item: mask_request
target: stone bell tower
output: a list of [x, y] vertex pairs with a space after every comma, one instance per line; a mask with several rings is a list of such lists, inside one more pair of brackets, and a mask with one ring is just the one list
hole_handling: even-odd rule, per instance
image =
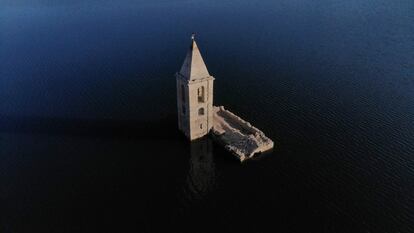
[[191, 140], [203, 137], [208, 134], [213, 125], [213, 84], [214, 78], [209, 73], [201, 55], [193, 34], [191, 38], [191, 43], [185, 59], [180, 71], [176, 73], [177, 95], [178, 125], [179, 129]]

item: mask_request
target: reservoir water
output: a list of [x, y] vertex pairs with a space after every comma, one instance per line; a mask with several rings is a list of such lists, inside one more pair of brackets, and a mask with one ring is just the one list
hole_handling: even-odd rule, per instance
[[[414, 232], [414, 0], [316, 0], [240, 1], [230, 0], [138, 0], [100, 1], [2, 0], [0, 4], [0, 232], [268, 232]], [[243, 164], [207, 138], [190, 144], [177, 129], [174, 73], [181, 67], [193, 31], [197, 33], [197, 42], [210, 73], [215, 77], [214, 104], [224, 106], [260, 129], [275, 142], [275, 150]]]

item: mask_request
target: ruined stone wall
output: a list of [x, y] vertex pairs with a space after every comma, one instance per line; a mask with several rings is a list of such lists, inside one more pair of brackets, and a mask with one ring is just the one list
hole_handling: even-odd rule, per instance
[[225, 107], [221, 106], [217, 108], [221, 109], [220, 110], [220, 114], [224, 114], [227, 119], [230, 119], [233, 124], [237, 124], [238, 125], [246, 131], [248, 131], [252, 134], [256, 134], [257, 133], [262, 134], [264, 133], [252, 125], [248, 122], [244, 120], [228, 110], [227, 110], [223, 108]]
[[257, 153], [267, 151], [273, 148], [274, 144], [272, 140], [265, 136], [263, 132], [253, 126], [248, 122], [242, 119], [228, 110], [226, 110], [222, 107], [214, 107], [214, 126], [212, 131], [213, 137], [229, 151], [236, 155], [241, 161], [253, 157]]

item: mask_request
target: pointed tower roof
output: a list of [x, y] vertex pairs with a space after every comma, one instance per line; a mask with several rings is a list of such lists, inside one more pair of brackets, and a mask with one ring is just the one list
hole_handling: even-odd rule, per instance
[[192, 34], [191, 41], [191, 45], [187, 53], [186, 57], [179, 73], [180, 74], [185, 78], [188, 80], [192, 80], [205, 78], [210, 76], [210, 75], [204, 62], [198, 47], [196, 43], [194, 38], [194, 34]]

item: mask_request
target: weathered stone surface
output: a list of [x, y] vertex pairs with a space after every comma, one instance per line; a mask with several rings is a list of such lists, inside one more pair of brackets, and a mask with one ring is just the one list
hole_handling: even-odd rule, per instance
[[191, 141], [202, 137], [209, 133], [213, 124], [212, 114], [213, 102], [213, 93], [214, 77], [210, 76], [194, 39], [192, 39], [190, 47], [180, 72], [176, 74], [177, 94], [178, 127]]
[[224, 107], [217, 107], [213, 106], [213, 92], [214, 78], [209, 74], [193, 35], [190, 46], [180, 72], [176, 73], [178, 125], [179, 129], [192, 141], [211, 133], [215, 139], [242, 161], [252, 157], [256, 154], [262, 152], [272, 149], [274, 144], [273, 141], [266, 137], [264, 133], [231, 112], [224, 109]]
[[210, 76], [199, 49], [195, 40], [193, 39], [192, 38], [191, 44], [181, 68], [179, 74], [183, 76], [185, 79], [190, 80], [202, 79]]
[[225, 110], [223, 106], [218, 107], [214, 105], [213, 110], [213, 124], [212, 133], [215, 139], [219, 141], [219, 143], [223, 144], [226, 149], [238, 157], [241, 161], [253, 157], [255, 154], [267, 151], [274, 147], [273, 141], [266, 137], [264, 133], [239, 117], [227, 110]]

